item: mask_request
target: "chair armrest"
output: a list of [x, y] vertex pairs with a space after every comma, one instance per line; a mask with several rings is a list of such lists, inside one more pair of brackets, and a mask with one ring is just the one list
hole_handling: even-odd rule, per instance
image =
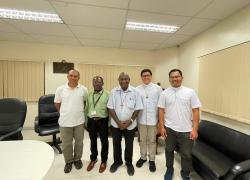
[[250, 171], [250, 158], [249, 160], [243, 161], [235, 165], [230, 169], [229, 170], [224, 177], [225, 180], [234, 180], [236, 177], [237, 176], [248, 171]]
[[0, 137], [0, 141], [4, 140], [6, 138], [19, 132], [21, 132], [22, 128], [23, 127], [19, 127], [19, 128], [13, 131], [3, 135]]
[[38, 124], [39, 126], [38, 116], [35, 117], [34, 125], [34, 129], [36, 133], [39, 133], [39, 129]]

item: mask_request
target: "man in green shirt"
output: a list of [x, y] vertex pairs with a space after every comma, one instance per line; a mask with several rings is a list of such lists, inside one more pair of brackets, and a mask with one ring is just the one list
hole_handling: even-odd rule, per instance
[[95, 76], [93, 79], [93, 83], [94, 91], [90, 92], [87, 97], [86, 104], [85, 112], [87, 115], [87, 127], [89, 132], [89, 136], [91, 141], [91, 151], [90, 160], [91, 160], [87, 168], [87, 171], [91, 171], [97, 161], [98, 150], [97, 149], [97, 140], [98, 132], [100, 138], [102, 147], [101, 152], [101, 164], [99, 170], [100, 173], [104, 172], [106, 168], [106, 164], [108, 157], [108, 144], [109, 146], [108, 137], [108, 132], [109, 120], [108, 115], [107, 104], [109, 96], [109, 93], [105, 90], [103, 88], [103, 78], [99, 76]]

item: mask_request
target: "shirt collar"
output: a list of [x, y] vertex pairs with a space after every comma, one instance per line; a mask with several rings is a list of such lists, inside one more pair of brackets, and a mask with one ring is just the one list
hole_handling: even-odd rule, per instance
[[104, 90], [105, 89], [100, 90], [102, 91], [96, 92], [93, 90], [93, 94], [101, 94]]
[[127, 92], [131, 92], [132, 90], [131, 86], [129, 85], [127, 89], [127, 90], [124, 91], [120, 86], [117, 88], [117, 91]]
[[141, 85], [145, 88], [153, 85], [153, 83], [151, 82], [148, 84], [143, 84]]
[[176, 87], [171, 87], [174, 91], [178, 91], [178, 90], [182, 89], [183, 86], [182, 86], [175, 88]]
[[[70, 88], [67, 82], [65, 86], [67, 87], [65, 88], [71, 89], [71, 86]], [[79, 88], [80, 86], [79, 82], [78, 85], [75, 87]]]

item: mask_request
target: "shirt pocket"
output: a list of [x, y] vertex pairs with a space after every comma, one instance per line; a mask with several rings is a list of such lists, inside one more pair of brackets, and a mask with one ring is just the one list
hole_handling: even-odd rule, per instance
[[191, 106], [191, 103], [190, 98], [186, 97], [180, 97], [179, 100], [183, 106]]
[[151, 101], [148, 101], [144, 107], [144, 110], [146, 107], [147, 111], [147, 112], [152, 113], [156, 113], [157, 109], [157, 101], [153, 100], [149, 100]]
[[127, 107], [130, 109], [134, 109], [135, 107], [135, 99], [134, 99], [131, 97], [129, 97], [127, 101]]

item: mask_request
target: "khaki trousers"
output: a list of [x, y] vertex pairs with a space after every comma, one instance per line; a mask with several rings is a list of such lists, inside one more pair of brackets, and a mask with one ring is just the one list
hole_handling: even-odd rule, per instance
[[[82, 158], [83, 146], [84, 129], [84, 125], [82, 124], [74, 127], [60, 127], [60, 131], [62, 142], [62, 150], [64, 157], [65, 163], [68, 163], [76, 161], [81, 159]], [[74, 140], [74, 147], [73, 144], [73, 138]]]
[[138, 127], [140, 139], [140, 149], [141, 159], [146, 160], [147, 160], [147, 153], [149, 156], [149, 160], [151, 161], [155, 161], [156, 147], [156, 139], [157, 127], [156, 125], [154, 126], [138, 124]]

